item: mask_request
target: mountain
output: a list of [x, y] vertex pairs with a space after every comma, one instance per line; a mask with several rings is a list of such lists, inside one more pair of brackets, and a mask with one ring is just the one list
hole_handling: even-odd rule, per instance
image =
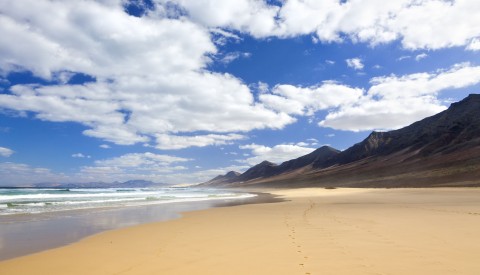
[[[351, 147], [340, 154], [336, 160], [326, 163], [331, 165], [336, 163], [340, 164], [344, 164], [359, 160], [367, 157], [387, 155], [404, 150], [404, 153], [414, 153], [423, 157], [432, 156], [438, 153], [455, 151], [478, 142], [480, 135], [480, 95], [471, 95], [457, 103], [453, 103], [450, 108], [436, 115], [421, 120], [401, 129], [388, 132], [373, 132], [363, 141]], [[325, 163], [314, 163], [314, 167], [320, 167], [325, 166]]]
[[440, 186], [480, 186], [480, 94], [471, 94], [460, 102], [454, 103], [446, 110], [433, 116], [429, 117], [397, 130], [386, 132], [373, 132], [364, 140], [341, 152], [330, 147], [322, 147], [311, 153], [296, 159], [285, 162], [277, 166], [267, 162], [256, 165], [237, 177], [236, 181], [230, 181], [228, 186], [338, 186], [361, 187], [417, 187]]
[[209, 185], [215, 186], [230, 183], [235, 182], [240, 174], [240, 173], [235, 171], [231, 171], [224, 175], [219, 175], [211, 180], [203, 184], [204, 185], [208, 186]]
[[263, 179], [301, 169], [310, 165], [316, 162], [320, 163], [329, 160], [341, 152], [340, 151], [328, 146], [323, 146], [308, 154], [299, 158], [287, 161], [279, 165], [273, 163], [268, 161], [265, 161], [250, 168], [242, 174], [236, 173], [233, 177], [230, 172], [225, 175], [221, 175], [201, 185], [206, 186], [211, 186], [228, 185], [229, 183], [244, 182], [255, 180]]
[[265, 177], [269, 177], [275, 175], [275, 167], [278, 165], [268, 161], [264, 161], [252, 167], [239, 176], [237, 180], [240, 181], [247, 181], [253, 179]]
[[333, 161], [338, 155], [341, 151], [338, 150], [329, 146], [322, 146], [311, 153], [301, 157], [282, 163], [283, 172], [289, 171], [301, 168], [307, 166], [311, 164], [319, 166], [326, 165], [329, 161]]

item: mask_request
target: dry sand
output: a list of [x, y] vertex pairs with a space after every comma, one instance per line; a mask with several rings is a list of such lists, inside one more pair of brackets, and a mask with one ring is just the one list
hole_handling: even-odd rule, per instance
[[480, 189], [342, 189], [328, 190], [318, 189], [272, 190], [289, 201], [277, 203], [246, 205], [213, 209], [188, 213], [181, 219], [137, 226], [94, 235], [72, 245], [6, 261], [0, 262], [0, 274], [337, 274], [480, 274]]

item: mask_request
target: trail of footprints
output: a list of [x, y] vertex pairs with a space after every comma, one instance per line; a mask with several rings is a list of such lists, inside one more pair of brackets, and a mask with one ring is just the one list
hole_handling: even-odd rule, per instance
[[[456, 271], [454, 268], [445, 266], [440, 262], [420, 254], [407, 244], [400, 243], [390, 236], [381, 233], [363, 224], [355, 223], [349, 223], [325, 209], [320, 212], [315, 214], [321, 215], [337, 224], [341, 228], [349, 230], [358, 230], [363, 231], [374, 238], [382, 245], [386, 245], [402, 253], [414, 253], [424, 262], [428, 264], [433, 264], [443, 266], [444, 269], [454, 272]], [[312, 224], [308, 217], [315, 208], [316, 204], [310, 200], [309, 206], [303, 211], [302, 223], [311, 229], [317, 230], [321, 236], [325, 237], [325, 241], [332, 243], [337, 247], [339, 253], [346, 255], [350, 254], [348, 247], [338, 241], [338, 236], [334, 236], [334, 233], [318, 224]], [[300, 256], [299, 268], [302, 268], [305, 275], [311, 275], [312, 271], [308, 271], [308, 261], [311, 261], [308, 254], [302, 249], [302, 244], [298, 239], [295, 223], [289, 213], [285, 212], [284, 216], [285, 222], [288, 232], [288, 236], [293, 247]], [[384, 274], [375, 270], [375, 266], [367, 262], [367, 259], [357, 256], [356, 259], [360, 261], [359, 266], [366, 269], [373, 274]], [[478, 213], [466, 213], [471, 215], [475, 215]]]
[[[298, 265], [302, 268], [306, 268], [306, 264], [309, 258], [303, 250], [301, 244], [298, 240], [297, 235], [296, 228], [294, 223], [287, 213], [285, 213], [285, 224], [289, 233], [288, 236], [295, 250], [300, 256], [302, 260]], [[308, 221], [306, 216], [308, 211], [309, 211], [314, 208], [314, 204], [311, 204], [310, 208], [304, 211], [303, 218], [304, 216], [304, 221]], [[306, 271], [305, 271], [304, 275], [310, 275], [313, 273]], [[306, 224], [310, 225], [308, 222]]]
[[[300, 267], [305, 270], [304, 275], [310, 275], [313, 273], [307, 270], [307, 264], [310, 259], [309, 257], [302, 248], [301, 244], [297, 237], [297, 232], [294, 221], [292, 219], [286, 212], [285, 215], [285, 224], [288, 230], [288, 236], [295, 250], [300, 256], [301, 260], [299, 264]], [[348, 254], [347, 247], [340, 244], [336, 238], [332, 233], [321, 226], [319, 227], [312, 224], [308, 217], [308, 215], [312, 213], [316, 205], [314, 202], [310, 201], [309, 205], [303, 212], [302, 222], [308, 227], [319, 231], [319, 235], [326, 237], [326, 241], [333, 243], [339, 250], [338, 252], [345, 255]], [[329, 215], [325, 213], [320, 215], [322, 215], [327, 218], [331, 219], [336, 223], [340, 225], [346, 226], [347, 224], [337, 217], [333, 215]], [[373, 267], [365, 263], [360, 265], [361, 267], [369, 269]], [[362, 229], [371, 232], [369, 229], [357, 227], [356, 225], [357, 229]], [[360, 261], [365, 260], [363, 259], [359, 259]], [[371, 273], [374, 274], [381, 274], [379, 273]]]

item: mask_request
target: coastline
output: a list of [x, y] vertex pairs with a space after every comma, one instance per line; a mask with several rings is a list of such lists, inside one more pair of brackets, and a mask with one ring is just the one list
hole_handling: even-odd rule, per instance
[[480, 230], [480, 188], [402, 189], [339, 189], [307, 188], [263, 190], [284, 198], [284, 202], [239, 205], [232, 207], [221, 207], [183, 213], [182, 218], [163, 222], [150, 223], [103, 232], [66, 246], [0, 262], [0, 273], [11, 274], [226, 274], [461, 274], [478, 274], [480, 267], [476, 257], [480, 252], [480, 243], [476, 233]]
[[277, 201], [270, 194], [250, 192], [254, 197], [230, 199], [218, 199], [201, 201], [175, 202], [159, 204], [121, 207], [116, 206], [92, 209], [69, 210], [46, 213], [9, 215], [0, 217], [0, 261], [6, 260], [60, 247], [77, 242], [87, 237], [106, 231], [149, 223], [166, 221], [180, 218], [184, 212], [189, 212], [224, 206]]

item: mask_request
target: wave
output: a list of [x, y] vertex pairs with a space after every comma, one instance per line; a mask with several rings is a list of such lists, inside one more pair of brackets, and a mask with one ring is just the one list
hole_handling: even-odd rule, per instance
[[87, 193], [83, 194], [79, 193], [52, 194], [38, 194], [16, 195], [0, 195], [0, 202], [12, 201], [23, 200], [35, 200], [56, 199], [64, 199], [87, 198], [110, 197], [126, 197], [137, 196], [135, 197], [148, 196], [159, 194], [156, 192], [137, 192], [125, 193], [122, 192], [118, 193]]
[[218, 190], [188, 189], [182, 190], [170, 188], [155, 189], [141, 188], [122, 188], [100, 189], [91, 189], [83, 188], [81, 189], [71, 189], [67, 191], [64, 189], [31, 189], [20, 192], [13, 193], [3, 192], [0, 189], [0, 215], [8, 215], [22, 213], [26, 213], [30, 214], [71, 210], [75, 210], [95, 208], [116, 207], [149, 205], [180, 202], [188, 202], [203, 201], [225, 199], [235, 199], [251, 197], [256, 195], [225, 192], [219, 192]]

